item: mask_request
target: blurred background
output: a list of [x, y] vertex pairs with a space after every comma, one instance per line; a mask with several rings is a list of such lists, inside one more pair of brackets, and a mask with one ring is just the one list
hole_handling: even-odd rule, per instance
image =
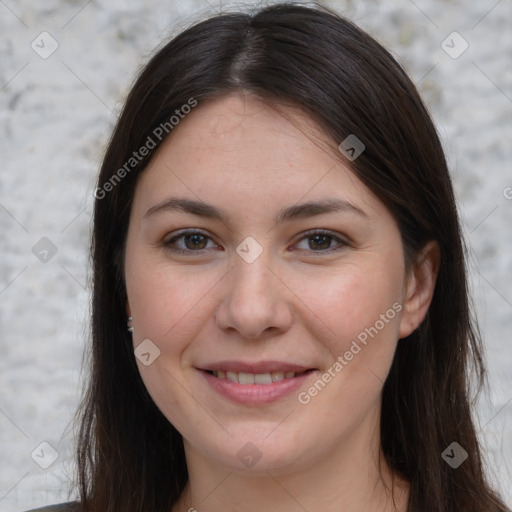
[[[73, 468], [73, 441], [72, 418], [81, 396], [83, 355], [88, 339], [89, 291], [89, 235], [95, 180], [108, 137], [137, 70], [162, 42], [194, 22], [220, 11], [263, 4], [211, 0], [155, 1], [46, 0], [42, 2], [0, 0], [0, 376], [0, 511], [13, 512], [66, 500]], [[408, 71], [433, 115], [445, 149], [453, 177], [470, 258], [472, 291], [484, 338], [489, 372], [489, 388], [480, 398], [476, 410], [478, 428], [485, 450], [490, 477], [507, 502], [512, 505], [512, 8], [512, 0], [413, 0], [322, 1], [350, 18], [388, 48]]]

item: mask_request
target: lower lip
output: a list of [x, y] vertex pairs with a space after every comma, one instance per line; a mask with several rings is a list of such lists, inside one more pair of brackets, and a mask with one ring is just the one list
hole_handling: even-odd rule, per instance
[[218, 378], [206, 372], [201, 370], [201, 372], [212, 389], [224, 397], [236, 403], [247, 405], [257, 405], [275, 402], [297, 390], [314, 372], [310, 371], [299, 376], [283, 380], [269, 384], [240, 384], [227, 379]]

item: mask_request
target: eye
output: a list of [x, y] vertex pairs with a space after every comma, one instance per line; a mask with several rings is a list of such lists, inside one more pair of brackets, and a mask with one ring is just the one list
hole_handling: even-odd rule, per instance
[[212, 239], [207, 235], [200, 231], [194, 230], [190, 230], [181, 233], [168, 240], [164, 241], [164, 246], [176, 253], [190, 253], [192, 252], [199, 253], [212, 247], [207, 247], [207, 241]]
[[[184, 254], [196, 253], [200, 254], [205, 251], [218, 246], [214, 243], [213, 246], [208, 247], [208, 241], [214, 242], [211, 237], [200, 231], [194, 230], [190, 230], [181, 233], [169, 239], [164, 241], [164, 246], [175, 253]], [[299, 246], [304, 240], [307, 244], [307, 248], [299, 247], [300, 250], [304, 250], [311, 252], [321, 253], [338, 251], [349, 245], [345, 240], [325, 230], [313, 230], [306, 233], [295, 246]], [[330, 244], [334, 241], [338, 244], [334, 247]]]
[[[305, 250], [312, 249], [308, 252], [315, 252], [319, 253], [339, 251], [349, 245], [345, 240], [325, 230], [313, 230], [306, 233], [306, 236], [300, 239], [299, 244], [295, 244], [300, 246], [300, 242], [305, 240], [308, 248], [300, 248], [300, 250]], [[338, 245], [334, 247], [330, 246], [333, 241], [337, 241]]]

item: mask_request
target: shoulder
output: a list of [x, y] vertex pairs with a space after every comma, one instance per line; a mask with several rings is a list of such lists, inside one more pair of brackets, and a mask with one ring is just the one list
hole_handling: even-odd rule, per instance
[[31, 510], [26, 512], [79, 512], [79, 502], [70, 502], [68, 503], [64, 503], [45, 507]]

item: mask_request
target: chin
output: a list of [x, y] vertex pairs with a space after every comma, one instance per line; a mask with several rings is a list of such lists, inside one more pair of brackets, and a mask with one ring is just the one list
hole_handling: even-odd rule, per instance
[[244, 435], [234, 435], [227, 441], [223, 440], [224, 444], [221, 448], [219, 442], [209, 446], [205, 445], [199, 449], [205, 457], [209, 458], [213, 463], [222, 465], [230, 471], [263, 476], [268, 476], [268, 471], [277, 474], [298, 471], [311, 465], [311, 461], [304, 461], [304, 453], [297, 450], [298, 445], [304, 448], [304, 443], [298, 440], [294, 443], [293, 436], [287, 435], [286, 443], [279, 437], [270, 441], [268, 434], [272, 429], [260, 429], [253, 434], [244, 429]]

